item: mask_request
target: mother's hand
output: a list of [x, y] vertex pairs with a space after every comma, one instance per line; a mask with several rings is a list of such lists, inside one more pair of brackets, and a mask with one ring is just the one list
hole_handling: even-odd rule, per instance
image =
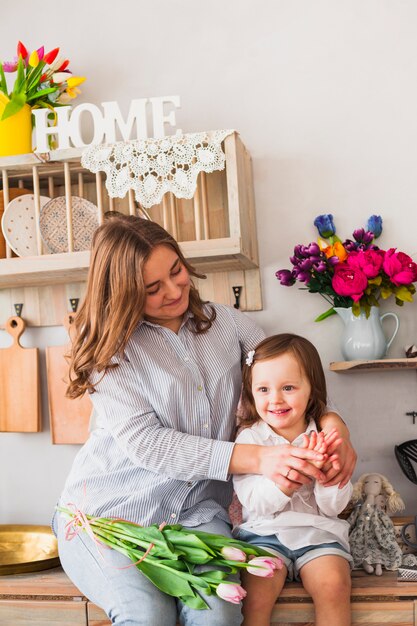
[[281, 489], [293, 491], [299, 488], [301, 485], [310, 483], [313, 478], [322, 482], [325, 480], [325, 475], [316, 467], [311, 463], [314, 461], [323, 461], [324, 455], [316, 451], [305, 448], [296, 447], [289, 444], [283, 444], [278, 446], [262, 447], [260, 451], [259, 472], [274, 481]]
[[346, 438], [341, 437], [341, 440], [337, 447], [337, 453], [335, 452], [335, 448], [329, 447], [328, 452], [329, 456], [328, 461], [322, 470], [325, 475], [325, 486], [331, 486], [339, 484], [340, 488], [344, 487], [349, 481], [353, 473], [356, 463], [357, 455], [348, 437]]
[[329, 412], [321, 418], [321, 424], [322, 428], [325, 433], [335, 428], [338, 433], [340, 441], [335, 444], [329, 445], [328, 450], [329, 457], [323, 469], [326, 477], [325, 486], [331, 486], [339, 484], [340, 488], [344, 487], [350, 479], [353, 473], [356, 463], [357, 455], [350, 441], [350, 436], [348, 428], [339, 415], [333, 412]]

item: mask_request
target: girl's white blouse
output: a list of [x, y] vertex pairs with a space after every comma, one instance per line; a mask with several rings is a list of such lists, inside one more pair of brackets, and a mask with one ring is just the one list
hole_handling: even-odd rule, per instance
[[[338, 542], [349, 551], [349, 542], [348, 538], [349, 524], [336, 516], [348, 505], [352, 492], [352, 486], [350, 482], [340, 490], [337, 486], [326, 487], [315, 481], [308, 485], [304, 485], [290, 497], [283, 493], [277, 485], [267, 477], [259, 475], [234, 475], [233, 481], [236, 494], [243, 507], [243, 522], [239, 527], [261, 536], [275, 534], [281, 543], [293, 550], [306, 546], [332, 542]], [[301, 444], [302, 434], [291, 442], [275, 433], [266, 422], [260, 421], [241, 431], [236, 439], [237, 443], [271, 446], [291, 443], [296, 446]], [[314, 420], [310, 420], [306, 433], [317, 430]]]

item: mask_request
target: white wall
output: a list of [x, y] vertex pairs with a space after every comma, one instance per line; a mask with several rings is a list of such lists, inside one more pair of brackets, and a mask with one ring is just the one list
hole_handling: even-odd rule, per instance
[[[297, 242], [307, 243], [317, 237], [312, 222], [319, 213], [332, 212], [341, 237], [350, 236], [353, 229], [364, 225], [373, 212], [384, 216], [384, 232], [380, 242], [382, 247], [394, 246], [417, 257], [417, 38], [417, 4], [412, 0], [227, 0], [169, 0], [75, 1], [67, 2], [21, 0], [2, 8], [1, 56], [12, 57], [18, 38], [31, 48], [45, 44], [47, 50], [58, 45], [70, 59], [73, 73], [88, 76], [79, 102], [117, 101], [126, 108], [131, 99], [180, 93], [183, 107], [177, 114], [178, 125], [186, 132], [231, 127], [239, 131], [253, 158], [264, 303], [264, 311], [252, 314], [269, 333], [285, 330], [303, 334], [316, 343], [326, 367], [331, 360], [340, 360], [339, 341], [343, 323], [334, 317], [316, 325], [313, 320], [326, 306], [319, 296], [280, 286], [274, 275], [277, 269], [289, 266], [288, 258]], [[340, 374], [328, 372], [328, 382], [332, 398], [349, 425], [359, 458], [355, 476], [370, 470], [386, 473], [406, 500], [408, 514], [416, 514], [417, 487], [402, 476], [393, 454], [394, 444], [417, 437], [417, 427], [404, 412], [417, 408], [416, 372], [391, 372]], [[47, 423], [40, 434], [0, 434], [0, 523], [47, 523], [77, 446], [51, 446]], [[404, 356], [403, 345], [417, 342], [416, 303], [400, 309], [391, 303], [383, 310], [395, 310], [401, 317], [401, 329], [389, 356]], [[58, 329], [33, 330], [26, 339], [33, 345], [43, 346], [62, 342]], [[0, 333], [0, 342], [5, 345], [4, 333]]]

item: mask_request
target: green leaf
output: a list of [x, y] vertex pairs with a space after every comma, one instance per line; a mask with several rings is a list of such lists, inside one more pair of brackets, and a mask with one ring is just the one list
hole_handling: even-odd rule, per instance
[[54, 87], [49, 87], [51, 88], [47, 88], [37, 91], [34, 92], [33, 95], [28, 95], [27, 101], [30, 102], [33, 100], [38, 99], [50, 93], [56, 92], [58, 88]]
[[[196, 593], [192, 596], [182, 596], [180, 599], [182, 602], [191, 608], [199, 610], [211, 608], [207, 604], [202, 597]], [[206, 595], [210, 595], [212, 590], [208, 589], [210, 590], [205, 591]]]
[[377, 285], [377, 286], [381, 285], [382, 279], [383, 278], [379, 275], [373, 278], [367, 280], [369, 284]]
[[181, 576], [179, 572], [173, 571], [170, 572], [154, 565], [145, 560], [135, 566], [162, 592], [175, 597], [188, 596], [193, 596], [193, 591], [191, 585], [185, 578]]
[[17, 94], [13, 93], [10, 100], [5, 107], [1, 119], [2, 121], [6, 119], [19, 112], [23, 107], [26, 103], [26, 97], [24, 93]]
[[174, 545], [178, 545], [182, 549], [186, 547], [194, 549], [201, 550], [214, 556], [215, 556], [215, 552], [199, 537], [192, 531], [190, 532], [185, 531], [167, 530], [164, 527], [164, 534], [170, 542]]
[[410, 292], [407, 286], [402, 286], [394, 289], [394, 293], [396, 298], [397, 299], [404, 302], [412, 302], [413, 300], [412, 294]]
[[353, 302], [352, 306], [352, 310], [353, 314], [357, 317], [359, 317], [361, 312], [361, 307], [359, 303], [360, 302]]
[[0, 60], [0, 89], [7, 97], [8, 95], [7, 84], [4, 71], [2, 62]]
[[25, 68], [23, 60], [20, 55], [17, 66], [17, 75], [14, 86], [13, 95], [21, 92], [26, 92], [25, 85]]
[[330, 309], [329, 309], [325, 312], [319, 315], [314, 321], [317, 322], [323, 321], [325, 319], [335, 314], [336, 314], [336, 312], [332, 306]]
[[384, 300], [388, 298], [392, 295], [393, 292], [391, 288], [387, 286], [381, 286], [381, 296]]

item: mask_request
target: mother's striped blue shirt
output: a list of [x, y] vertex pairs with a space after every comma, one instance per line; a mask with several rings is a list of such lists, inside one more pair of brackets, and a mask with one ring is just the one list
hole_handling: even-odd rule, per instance
[[76, 456], [60, 500], [63, 506], [70, 502], [92, 515], [124, 518], [145, 525], [167, 521], [192, 526], [209, 521], [216, 515], [226, 520], [232, 491], [228, 473], [235, 431], [235, 413], [241, 389], [241, 365], [243, 358], [264, 336], [263, 331], [245, 314], [225, 305], [211, 304], [216, 310], [216, 320], [206, 333], [195, 334], [191, 319], [187, 315], [177, 335], [167, 328], [144, 321], [140, 323], [128, 343], [124, 358], [96, 384], [96, 392], [90, 395], [97, 415], [97, 427]]

